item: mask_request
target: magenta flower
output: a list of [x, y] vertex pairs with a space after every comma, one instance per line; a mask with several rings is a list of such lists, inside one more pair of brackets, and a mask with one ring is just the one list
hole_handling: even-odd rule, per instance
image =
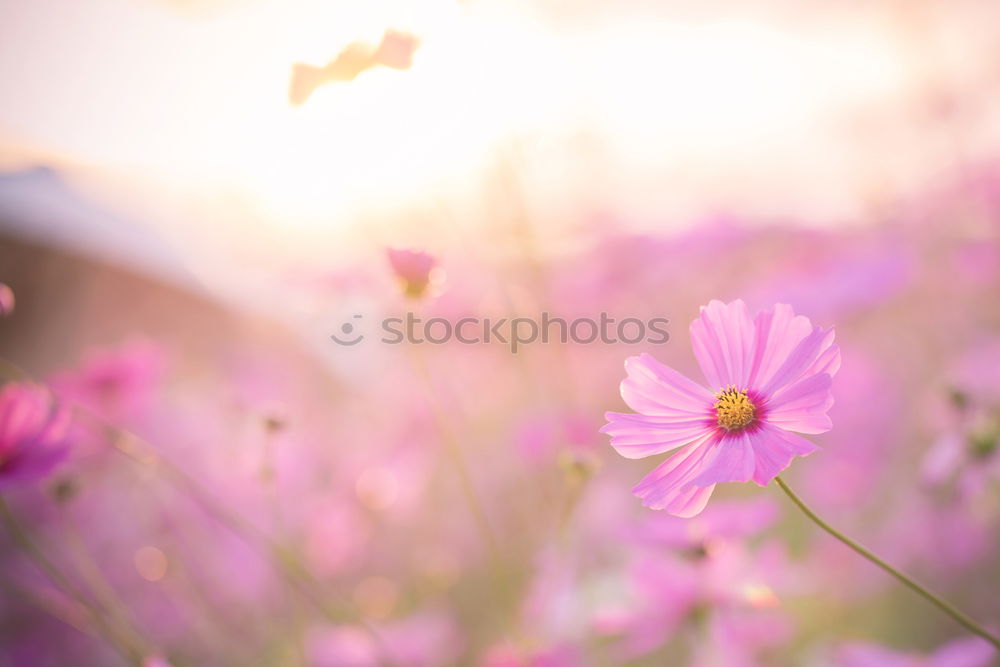
[[53, 405], [48, 392], [43, 388], [35, 385], [20, 383], [9, 383], [0, 390], [0, 486], [5, 486], [13, 482], [29, 480], [44, 477], [64, 458], [68, 450], [69, 413]]
[[611, 445], [626, 458], [640, 458], [680, 450], [643, 479], [633, 490], [646, 506], [686, 518], [701, 513], [717, 483], [751, 481], [764, 486], [798, 457], [815, 451], [818, 446], [794, 433], [816, 434], [828, 431], [832, 424], [826, 413], [832, 405], [831, 382], [840, 365], [839, 348], [833, 344], [834, 330], [814, 327], [805, 316], [796, 316], [789, 305], [779, 304], [752, 319], [742, 299], [726, 304], [714, 299], [689, 327], [695, 355], [711, 389], [706, 388], [645, 354], [625, 360], [628, 377], [621, 384], [622, 398], [638, 414], [606, 413], [609, 422], [600, 431], [611, 436]]

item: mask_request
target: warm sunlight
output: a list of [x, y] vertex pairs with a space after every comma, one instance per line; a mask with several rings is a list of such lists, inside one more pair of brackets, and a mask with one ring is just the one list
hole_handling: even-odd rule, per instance
[[989, 667], [1000, 653], [1000, 77], [1000, 2], [981, 0], [746, 0], [739, 3], [623, 0], [0, 0], [0, 667], [758, 667]]
[[[739, 184], [739, 173], [768, 155], [771, 170], [779, 170], [788, 148], [803, 141], [828, 142], [814, 133], [854, 105], [875, 103], [896, 92], [900, 64], [891, 42], [875, 24], [812, 27], [803, 24], [795, 33], [760, 21], [691, 19], [655, 22], [626, 16], [569, 30], [534, 16], [523, 6], [464, 5], [438, 0], [353, 3], [264, 0], [204, 14], [174, 13], [160, 5], [104, 0], [76, 17], [94, 33], [69, 29], [70, 22], [39, 26], [81, 56], [88, 96], [72, 102], [46, 87], [27, 104], [0, 112], [0, 126], [35, 137], [38, 147], [61, 151], [69, 158], [197, 193], [212, 188], [249, 202], [262, 218], [280, 227], [343, 224], [360, 213], [383, 212], [416, 200], [453, 196], [476, 184], [506, 144], [515, 139], [546, 147], [548, 158], [565, 152], [574, 138], [587, 137], [604, 147], [610, 164], [642, 164], [667, 170], [725, 159], [728, 166], [718, 175]], [[293, 63], [322, 66], [352, 43], [376, 43], [385, 30], [403, 30], [419, 39], [409, 68], [374, 67], [350, 81], [324, 84], [301, 107], [289, 104], [287, 94]], [[6, 87], [15, 91], [35, 87], [56, 65], [40, 40], [20, 45], [35, 55]], [[38, 22], [40, 9], [24, 8], [24, 23]]]

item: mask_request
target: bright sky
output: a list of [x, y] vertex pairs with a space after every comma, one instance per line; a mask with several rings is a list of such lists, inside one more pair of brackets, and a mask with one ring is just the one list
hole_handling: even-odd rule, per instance
[[[273, 252], [275, 235], [294, 236], [309, 247], [318, 232], [401, 207], [477, 196], [485, 170], [515, 146], [532, 163], [520, 172], [548, 220], [581, 215], [591, 206], [662, 224], [710, 206], [757, 213], [839, 218], [854, 215], [870, 189], [917, 182], [941, 164], [940, 147], [911, 144], [923, 131], [906, 110], [923, 73], [892, 11], [854, 7], [786, 15], [764, 10], [673, 15], [667, 3], [653, 17], [639, 5], [608, 3], [595, 20], [573, 14], [573, 3], [484, 0], [223, 0], [198, 11], [155, 0], [36, 0], [0, 3], [0, 91], [0, 159], [6, 154], [53, 155], [126, 184], [131, 194], [154, 192], [205, 212], [212, 205], [219, 246], [231, 251], [246, 222], [222, 219], [232, 200], [269, 230], [255, 240]], [[374, 70], [349, 83], [324, 86], [300, 109], [287, 105], [290, 66], [297, 60], [322, 65], [354, 39], [375, 42], [388, 27], [413, 31], [422, 41], [410, 71]], [[204, 217], [155, 224], [179, 243], [206, 232]], [[978, 38], [951, 26], [969, 41], [946, 44], [961, 69]]]

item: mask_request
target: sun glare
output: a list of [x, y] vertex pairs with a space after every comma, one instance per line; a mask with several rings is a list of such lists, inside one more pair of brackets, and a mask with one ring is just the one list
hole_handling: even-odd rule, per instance
[[[854, 24], [840, 32], [733, 20], [679, 23], [642, 21], [625, 15], [601, 25], [572, 29], [531, 15], [523, 8], [431, 0], [364, 3], [264, 0], [193, 18], [155, 5], [102, 0], [80, 18], [87, 30], [38, 24], [53, 33], [44, 38], [81, 54], [91, 76], [88, 93], [74, 109], [53, 90], [27, 97], [8, 124], [73, 159], [157, 181], [177, 191], [234, 193], [277, 228], [342, 225], [367, 213], [385, 211], [471, 187], [511, 139], [544, 140], [558, 148], [564, 137], [595, 137], [608, 157], [633, 165], [735, 164], [757, 160], [776, 146], [810, 141], [815, 127], [842, 106], [886, 92], [901, 78], [887, 35]], [[289, 82], [296, 62], [321, 68], [352, 43], [375, 44], [387, 30], [404, 31], [419, 40], [410, 67], [371, 67], [350, 80], [323, 84], [299, 107], [288, 102]], [[18, 75], [24, 86], [43, 77], [53, 62], [41, 57]], [[539, 174], [559, 170], [538, 164]]]

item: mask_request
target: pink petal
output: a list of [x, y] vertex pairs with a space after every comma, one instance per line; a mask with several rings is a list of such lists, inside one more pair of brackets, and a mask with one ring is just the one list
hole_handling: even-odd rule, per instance
[[690, 443], [703, 435], [715, 426], [703, 418], [688, 420], [678, 420], [674, 417], [653, 416], [608, 412], [604, 417], [609, 421], [599, 432], [611, 435], [611, 444], [621, 456], [634, 459], [664, 453]]
[[9, 383], [0, 393], [0, 440], [9, 444], [34, 436], [37, 430], [45, 424], [50, 408], [48, 396], [40, 387], [18, 383]]
[[690, 419], [708, 414], [715, 399], [708, 390], [676, 371], [664, 365], [647, 354], [626, 359], [625, 366], [628, 376], [621, 384], [621, 394], [627, 405], [637, 412], [649, 415], [668, 416]]
[[759, 430], [749, 433], [754, 452], [756, 464], [752, 478], [754, 482], [761, 486], [766, 486], [776, 475], [789, 466], [794, 457], [807, 455], [820, 448], [804, 438], [771, 425], [765, 424]]
[[68, 447], [61, 445], [52, 445], [48, 446], [40, 446], [19, 450], [0, 464], [0, 488], [5, 488], [10, 485], [23, 481], [43, 477], [47, 474], [66, 458], [69, 452]]
[[853, 642], [841, 646], [837, 652], [837, 660], [836, 664], [840, 667], [914, 667], [921, 662], [919, 657], [897, 651], [874, 644], [863, 642]]
[[939, 648], [928, 658], [928, 667], [987, 667], [992, 664], [995, 656], [995, 650], [985, 641], [978, 637], [964, 637], [950, 641]]
[[690, 328], [693, 349], [698, 362], [710, 385], [716, 389], [732, 384], [744, 389], [749, 381], [753, 358], [754, 326], [745, 303], [740, 299], [725, 305], [716, 299], [701, 309], [700, 317], [693, 321]]
[[687, 446], [657, 467], [633, 488], [633, 493], [644, 500], [643, 504], [653, 509], [662, 509], [675, 516], [688, 517], [696, 515], [703, 510], [715, 486], [697, 486], [691, 483], [700, 473], [704, 467], [706, 457], [711, 454], [711, 448], [704, 444], [710, 436], [706, 437]]
[[836, 375], [840, 368], [841, 364], [841, 358], [839, 346], [833, 344], [835, 333], [832, 327], [828, 332], [828, 340], [824, 341], [826, 347], [825, 351], [820, 354], [816, 361], [806, 372], [806, 374], [815, 374], [826, 373], [832, 377]]
[[832, 343], [831, 331], [824, 331], [817, 327], [797, 345], [767, 383], [761, 390], [764, 395], [772, 395], [782, 388], [797, 381], [812, 370]]
[[795, 315], [793, 309], [788, 304], [776, 304], [772, 310], [760, 311], [756, 316], [754, 325], [755, 331], [754, 352], [749, 382], [752, 386], [759, 387], [766, 385], [796, 347], [812, 330], [812, 326], [807, 317]]
[[826, 432], [833, 426], [827, 412], [833, 404], [833, 397], [831, 392], [832, 380], [831, 376], [825, 373], [807, 377], [783, 389], [768, 401], [766, 421], [783, 429], [801, 433], [814, 434]]
[[959, 432], [948, 432], [936, 441], [926, 453], [921, 466], [921, 477], [926, 483], [937, 484], [942, 483], [958, 469], [964, 460], [965, 440]]
[[734, 434], [716, 438], [711, 444], [713, 455], [707, 462], [699, 476], [694, 480], [694, 484], [701, 486], [727, 482], [745, 482], [750, 480], [755, 470], [755, 453], [749, 435], [749, 430]]

